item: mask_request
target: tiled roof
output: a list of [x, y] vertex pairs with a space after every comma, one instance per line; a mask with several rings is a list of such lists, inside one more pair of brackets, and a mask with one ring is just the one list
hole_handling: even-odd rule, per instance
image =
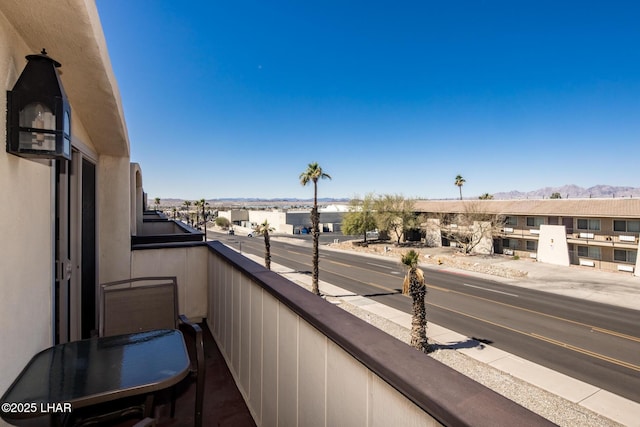
[[493, 214], [514, 215], [580, 217], [607, 217], [630, 218], [640, 218], [640, 198], [613, 198], [609, 199], [534, 199], [504, 200], [416, 200], [415, 205], [416, 212], [449, 213], [462, 213], [470, 211]]

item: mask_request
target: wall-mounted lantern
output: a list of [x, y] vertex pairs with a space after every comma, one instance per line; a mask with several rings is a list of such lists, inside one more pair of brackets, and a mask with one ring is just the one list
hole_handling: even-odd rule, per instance
[[7, 152], [23, 157], [36, 158], [46, 158], [71, 159], [71, 109], [57, 71], [61, 64], [49, 57], [43, 48], [41, 54], [25, 56], [28, 62], [12, 90], [7, 92]]

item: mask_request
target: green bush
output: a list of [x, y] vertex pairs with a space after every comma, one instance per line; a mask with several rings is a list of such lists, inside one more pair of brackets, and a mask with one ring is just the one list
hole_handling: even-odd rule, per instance
[[215, 221], [215, 225], [223, 228], [227, 228], [230, 226], [230, 222], [227, 218], [223, 217], [217, 217]]

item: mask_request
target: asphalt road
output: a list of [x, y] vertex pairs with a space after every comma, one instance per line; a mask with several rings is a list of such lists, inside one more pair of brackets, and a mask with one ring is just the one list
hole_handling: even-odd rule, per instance
[[[503, 284], [466, 275], [427, 269], [425, 276], [428, 284], [427, 315], [429, 321], [567, 375], [640, 403], [640, 315], [638, 311]], [[404, 272], [399, 262], [376, 259], [360, 255], [324, 250], [320, 249], [320, 279], [408, 313], [412, 310], [410, 298], [400, 294]], [[311, 241], [303, 246], [273, 241], [271, 245], [272, 261], [301, 272], [311, 272]], [[262, 238], [216, 235], [215, 238], [238, 249], [241, 243], [243, 252], [264, 255], [264, 244]], [[325, 240], [332, 240], [331, 236], [325, 236]]]

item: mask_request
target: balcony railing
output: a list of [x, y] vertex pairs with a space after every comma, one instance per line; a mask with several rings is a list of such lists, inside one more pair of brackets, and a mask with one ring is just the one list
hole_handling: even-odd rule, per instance
[[171, 265], [178, 277], [181, 308], [189, 317], [204, 317], [246, 403], [257, 425], [271, 426], [380, 425], [553, 425], [542, 418], [324, 300], [218, 242], [192, 243], [188, 246], [134, 250], [132, 270], [137, 274], [166, 274]]

